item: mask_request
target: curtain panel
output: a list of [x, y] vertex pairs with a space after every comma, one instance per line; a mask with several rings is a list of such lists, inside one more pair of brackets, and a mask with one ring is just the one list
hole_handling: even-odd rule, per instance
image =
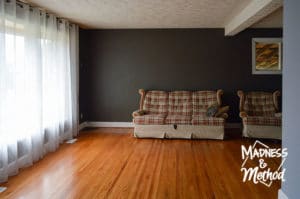
[[60, 143], [77, 135], [78, 129], [78, 28], [76, 24], [71, 24], [66, 20], [60, 19], [53, 15], [45, 13], [37, 8], [33, 8], [26, 4], [22, 4], [13, 0], [0, 0], [0, 182], [6, 181], [9, 176], [17, 174], [20, 168], [29, 166], [40, 159], [48, 152], [56, 151]]

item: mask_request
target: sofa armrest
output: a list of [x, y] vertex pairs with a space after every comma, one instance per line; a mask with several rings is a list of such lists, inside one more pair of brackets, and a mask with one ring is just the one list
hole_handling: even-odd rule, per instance
[[143, 110], [137, 110], [133, 112], [132, 115], [133, 117], [145, 115], [147, 112]]
[[220, 115], [216, 117], [226, 119], [228, 118], [228, 114], [227, 113], [223, 113]]
[[275, 112], [275, 117], [282, 117], [282, 113], [280, 112], [276, 113]]
[[242, 118], [244, 118], [248, 116], [246, 112], [240, 112], [239, 116]]

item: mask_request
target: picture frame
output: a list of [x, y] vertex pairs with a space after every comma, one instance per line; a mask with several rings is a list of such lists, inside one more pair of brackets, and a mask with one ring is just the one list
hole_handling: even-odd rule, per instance
[[282, 38], [252, 38], [252, 74], [257, 75], [269, 75], [282, 74]]

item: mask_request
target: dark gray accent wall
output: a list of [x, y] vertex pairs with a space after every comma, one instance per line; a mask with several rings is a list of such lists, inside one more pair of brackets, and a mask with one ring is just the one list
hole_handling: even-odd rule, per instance
[[[300, 119], [299, 115], [300, 109], [299, 103], [300, 95], [300, 63], [300, 24], [298, 19], [300, 18], [300, 1], [285, 0], [284, 3], [284, 34], [283, 43], [284, 50], [283, 87], [283, 128], [282, 143], [283, 147], [288, 149], [288, 155], [283, 167], [286, 168], [286, 173], [285, 180], [282, 184], [282, 189], [283, 191], [289, 199], [296, 199], [300, 198], [300, 148], [299, 139], [300, 141]], [[280, 199], [284, 197], [279, 197]]]
[[131, 113], [139, 107], [138, 88], [165, 90], [213, 90], [221, 88], [225, 91], [223, 98], [223, 105], [230, 105], [230, 122], [240, 121], [238, 115], [238, 98], [236, 94], [237, 89], [250, 90], [262, 90], [273, 91], [281, 88], [282, 80], [281, 75], [251, 75], [251, 38], [256, 37], [282, 37], [282, 29], [248, 29], [233, 37], [224, 37], [224, 29], [148, 29], [146, 30], [80, 30], [80, 110], [84, 117], [81, 121], [131, 121]]

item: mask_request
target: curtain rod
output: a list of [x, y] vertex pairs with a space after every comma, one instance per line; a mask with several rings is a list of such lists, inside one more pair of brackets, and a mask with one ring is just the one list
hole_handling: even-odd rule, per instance
[[[62, 23], [63, 20], [65, 20], [70, 22], [69, 25], [75, 24], [77, 24], [67, 19], [60, 17], [55, 14], [48, 11], [44, 8], [43, 8], [36, 6], [32, 5], [26, 1], [20, 0], [16, 0], [16, 5], [20, 6], [22, 8], [25, 6], [23, 5], [28, 5], [31, 12], [33, 9], [37, 9], [42, 12], [45, 12], [46, 16], [49, 17], [51, 15], [57, 16], [56, 17], [59, 23]], [[12, 1], [10, 0], [6, 0], [6, 2], [10, 3]]]

